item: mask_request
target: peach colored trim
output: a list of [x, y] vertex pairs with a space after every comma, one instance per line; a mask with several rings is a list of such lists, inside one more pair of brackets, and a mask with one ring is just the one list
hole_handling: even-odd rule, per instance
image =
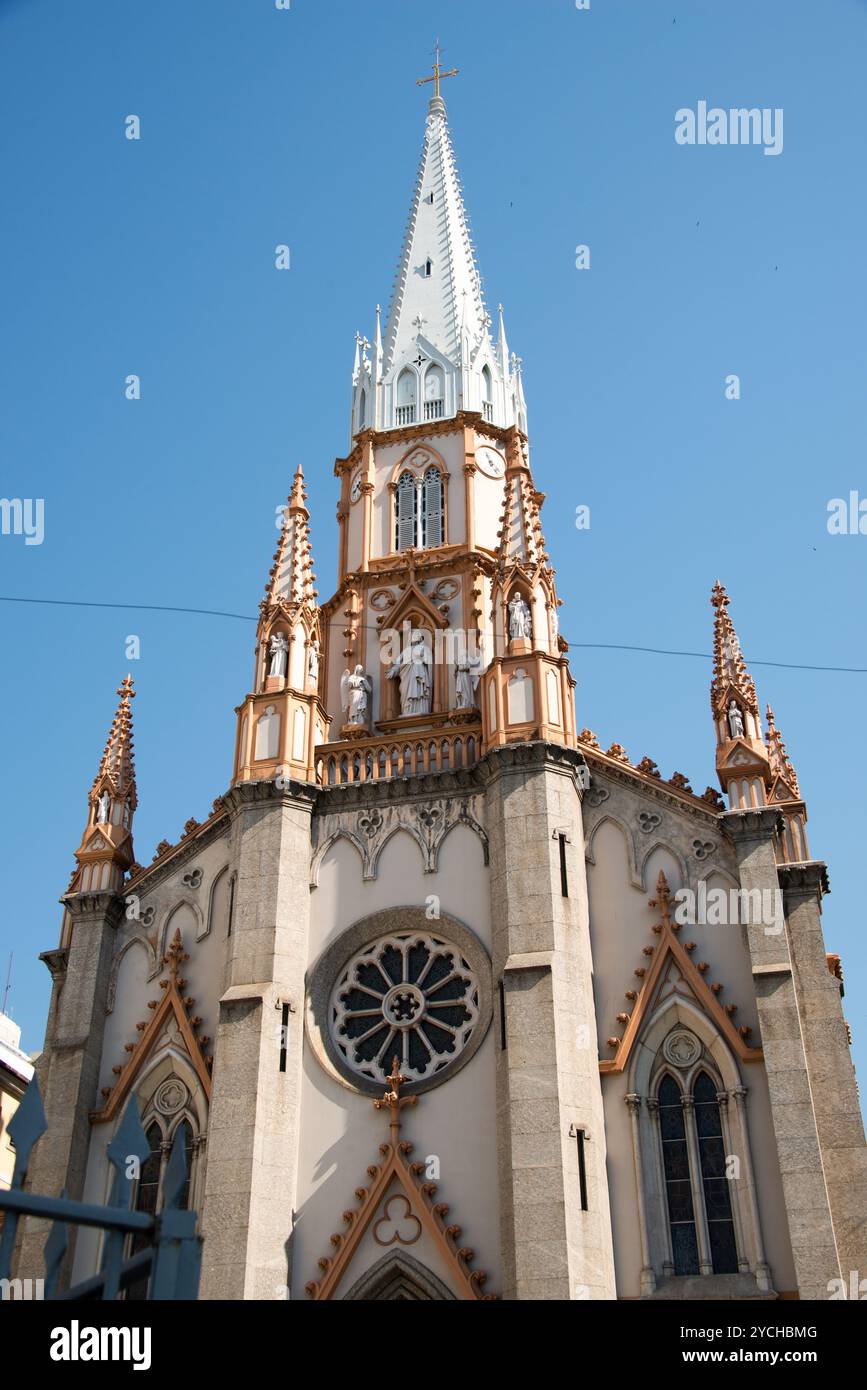
[[[166, 990], [141, 1037], [102, 1109], [90, 1113], [90, 1119], [93, 1124], [109, 1122], [113, 1118], [129, 1092], [169, 1014], [174, 1015], [191, 1061], [205, 1093], [206, 1099], [210, 1100], [211, 1081], [207, 1063], [186, 1010], [195, 1001], [183, 999], [180, 990], [186, 986], [186, 981], [177, 977], [176, 969], [170, 968], [169, 978], [159, 984]], [[179, 927], [172, 942], [172, 949], [183, 945]], [[190, 957], [185, 953], [181, 953], [179, 964]], [[171, 951], [163, 957], [163, 963], [169, 963]]]
[[403, 1107], [417, 1105], [417, 1096], [401, 1097], [399, 1093], [404, 1078], [398, 1074], [396, 1057], [390, 1081], [394, 1089], [385, 1092], [384, 1100], [373, 1102], [377, 1108], [389, 1108], [389, 1142], [380, 1145], [379, 1151], [385, 1162], [368, 1166], [369, 1186], [356, 1188], [357, 1208], [344, 1211], [343, 1219], [349, 1228], [348, 1233], [331, 1235], [331, 1244], [336, 1253], [319, 1259], [318, 1264], [323, 1276], [307, 1283], [304, 1290], [316, 1301], [331, 1300], [356, 1250], [389, 1188], [395, 1183], [403, 1191], [411, 1210], [439, 1251], [452, 1278], [454, 1291], [459, 1299], [467, 1301], [494, 1301], [496, 1296], [482, 1292], [487, 1277], [484, 1271], [468, 1269], [475, 1251], [458, 1243], [462, 1233], [460, 1226], [445, 1223], [450, 1209], [444, 1202], [435, 1202], [437, 1187], [435, 1183], [420, 1181], [426, 1165], [422, 1162], [407, 1162], [414, 1145], [400, 1139], [400, 1115]]
[[711, 1018], [736, 1055], [744, 1063], [763, 1061], [763, 1051], [748, 1046], [735, 1028], [727, 1014], [680, 942], [672, 926], [667, 908], [668, 885], [664, 873], [660, 872], [656, 898], [650, 900], [651, 906], [662, 904], [661, 940], [653, 950], [652, 964], [643, 979], [639, 997], [630, 1014], [628, 1024], [618, 1044], [614, 1060], [600, 1062], [599, 1069], [602, 1074], [622, 1073], [627, 1065], [665, 964], [669, 956], [673, 957], [682, 975], [692, 989], [697, 1001]]

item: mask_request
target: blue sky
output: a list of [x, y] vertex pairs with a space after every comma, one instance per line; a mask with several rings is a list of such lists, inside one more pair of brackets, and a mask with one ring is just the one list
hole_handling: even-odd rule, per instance
[[[864, 388], [867, 354], [863, 244], [867, 6], [863, 2], [594, 0], [584, 13], [568, 0], [520, 2], [295, 0], [287, 13], [266, 0], [152, 0], [146, 5], [0, 0], [4, 292], [0, 494], [45, 499], [44, 544], [0, 536], [0, 595], [24, 598], [186, 606], [255, 616], [275, 544], [274, 513], [300, 460], [308, 477], [319, 592], [332, 591], [336, 560], [334, 456], [346, 452], [353, 333], [371, 331], [375, 302], [387, 306], [421, 144], [427, 93], [416, 88], [439, 33], [446, 63], [462, 70], [444, 89], [489, 303], [504, 302], [510, 345], [523, 357], [534, 467], [572, 651], [580, 723], [704, 787], [714, 779], [708, 660], [579, 647], [608, 642], [710, 652], [710, 584], [720, 575], [762, 700], [771, 701], [808, 801], [813, 854], [828, 860], [832, 887], [824, 915], [828, 949], [842, 952], [857, 1059], [867, 1072], [867, 949], [861, 932], [865, 675], [775, 668], [763, 662], [866, 668], [863, 610], [867, 536], [828, 536], [826, 503], [856, 488], [866, 498]], [[2, 602], [3, 872], [0, 967], [15, 953], [10, 1005], [30, 1050], [41, 1046], [50, 977], [36, 954], [57, 944], [60, 908], [120, 678], [131, 668], [136, 681], [137, 858], [148, 863], [160, 838], [177, 839], [188, 816], [203, 819], [229, 780], [234, 708], [249, 687], [254, 623], [196, 615]], [[698, 103], [784, 108], [784, 153], [773, 158], [754, 147], [681, 147], [674, 140], [674, 111]], [[292, 271], [274, 271], [276, 244], [291, 245]], [[142, 377], [141, 401], [123, 398], [128, 373]], [[591, 270], [574, 269], [576, 244], [591, 246]], [[724, 399], [727, 374], [741, 376], [741, 400]], [[128, 114], [141, 117], [141, 141], [123, 138]], [[574, 529], [577, 505], [591, 506], [591, 530]], [[141, 637], [141, 659], [125, 661], [127, 635]]]

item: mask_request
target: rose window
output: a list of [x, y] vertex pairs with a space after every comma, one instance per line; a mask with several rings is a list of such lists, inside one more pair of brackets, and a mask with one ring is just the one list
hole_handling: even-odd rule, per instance
[[331, 996], [329, 1015], [332, 1040], [352, 1071], [378, 1082], [386, 1078], [396, 1055], [402, 1072], [409, 1080], [424, 1080], [437, 1074], [463, 1051], [479, 1019], [479, 989], [474, 972], [455, 947], [434, 936], [406, 933], [381, 938], [356, 955], [342, 972]]

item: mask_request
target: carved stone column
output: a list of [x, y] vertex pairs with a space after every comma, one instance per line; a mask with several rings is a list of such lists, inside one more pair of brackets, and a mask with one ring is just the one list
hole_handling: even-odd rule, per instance
[[681, 1100], [689, 1159], [691, 1189], [699, 1258], [699, 1272], [703, 1277], [713, 1274], [713, 1267], [704, 1199], [702, 1174], [695, 1118], [695, 1102], [691, 1095], [681, 1094]]
[[[751, 963], [774, 1131], [799, 1294], [801, 1298], [828, 1298], [829, 1281], [841, 1277], [821, 1146], [819, 1141], [800, 1010], [794, 982], [793, 969], [774, 847], [774, 837], [781, 813], [771, 806], [752, 810], [730, 811], [719, 817], [735, 848], [748, 921], [741, 928]], [[767, 923], [753, 900], [758, 900], [770, 893], [775, 906], [773, 921]]]
[[656, 1281], [651, 1262], [646, 1207], [644, 1169], [640, 1131], [640, 1118], [641, 1096], [631, 1093], [625, 1097], [630, 1116], [639, 1220], [639, 1226], [642, 1260], [640, 1287], [642, 1297], [648, 1296], [655, 1291]]
[[302, 1024], [309, 913], [309, 874], [312, 805], [317, 789], [302, 783], [251, 782], [234, 787], [224, 798], [232, 811], [237, 879], [226, 979], [214, 1047], [214, 1078], [208, 1128], [208, 1153], [202, 1221], [204, 1238], [201, 1297], [215, 1299], [271, 1299], [290, 1283], [289, 1259], [295, 1198], [301, 1082]]
[[[605, 1127], [598, 1062], [581, 805], [576, 773], [581, 758], [572, 750], [540, 742], [493, 750], [486, 755], [486, 824], [490, 845], [493, 976], [502, 981], [506, 1044], [497, 1055], [497, 1097], [504, 1296], [511, 1299], [607, 1299], [616, 1296], [606, 1165]], [[569, 1129], [582, 1134], [587, 1200], [583, 1205], [579, 1146]], [[564, 895], [560, 869], [560, 835], [565, 843], [568, 896]]]
[[759, 1288], [765, 1292], [772, 1291], [771, 1273], [765, 1255], [752, 1158], [746, 1107], [747, 1087], [736, 1087], [732, 1093], [735, 1100], [742, 1145], [743, 1182], [747, 1200], [751, 1226], [755, 1265], [754, 1271]]
[[[82, 1199], [91, 1134], [90, 1112], [97, 1108], [99, 1072], [105, 1025], [107, 995], [116, 928], [124, 913], [124, 898], [110, 891], [74, 894], [64, 900], [73, 923], [63, 970], [59, 952], [47, 953], [47, 961], [55, 980], [45, 1046], [38, 1072], [48, 1129], [35, 1145], [26, 1184], [31, 1191], [56, 1198], [65, 1187], [68, 1198]], [[44, 1274], [42, 1250], [50, 1225], [30, 1217], [24, 1224], [17, 1271], [19, 1277], [41, 1278]], [[78, 1227], [70, 1230], [70, 1245], [61, 1270], [61, 1288], [69, 1282]]]
[[856, 1080], [841, 1003], [841, 984], [829, 970], [821, 922], [821, 898], [828, 889], [826, 866], [818, 860], [806, 863], [779, 865], [779, 878], [783, 891], [795, 988], [800, 1011], [803, 1042], [808, 1068], [812, 1103], [821, 1151], [834, 1229], [843, 1276], [847, 1281], [851, 1270], [867, 1271], [867, 1150]]

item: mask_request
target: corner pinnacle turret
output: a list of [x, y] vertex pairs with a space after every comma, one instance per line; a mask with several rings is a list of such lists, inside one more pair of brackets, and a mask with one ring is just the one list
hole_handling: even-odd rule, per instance
[[73, 875], [68, 892], [119, 891], [126, 871], [134, 863], [132, 826], [137, 800], [134, 758], [131, 702], [135, 695], [132, 677], [128, 674], [117, 691], [120, 701], [109, 732], [97, 774], [88, 797], [88, 818], [80, 846], [75, 855], [78, 866]]

